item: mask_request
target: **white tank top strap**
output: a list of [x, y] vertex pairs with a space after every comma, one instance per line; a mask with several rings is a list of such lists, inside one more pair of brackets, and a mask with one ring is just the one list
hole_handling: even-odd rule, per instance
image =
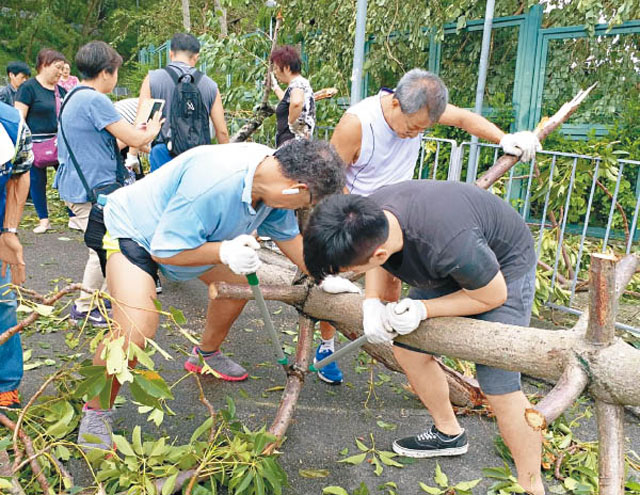
[[412, 179], [419, 153], [421, 137], [403, 139], [397, 136], [385, 120], [380, 101], [381, 97], [390, 92], [384, 90], [376, 95], [366, 98], [346, 111], [358, 117], [361, 124], [361, 143], [359, 156], [356, 162], [347, 168], [347, 187], [350, 192], [367, 196], [382, 186]]

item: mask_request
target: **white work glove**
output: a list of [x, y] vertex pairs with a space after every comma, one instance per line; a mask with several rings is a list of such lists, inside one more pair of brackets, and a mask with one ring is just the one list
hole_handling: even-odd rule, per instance
[[427, 311], [425, 305], [419, 300], [406, 298], [396, 303], [390, 303], [386, 305], [385, 312], [385, 319], [389, 326], [400, 335], [405, 335], [414, 331], [420, 325], [421, 321], [427, 318]]
[[318, 286], [325, 292], [333, 294], [346, 293], [356, 293], [361, 294], [360, 288], [352, 282], [345, 278], [335, 275], [327, 275], [324, 279]]
[[124, 166], [130, 171], [132, 171], [136, 173], [140, 173], [140, 164], [137, 155], [127, 154], [126, 161], [125, 159]]
[[385, 316], [385, 304], [376, 298], [364, 299], [362, 306], [363, 312], [363, 323], [364, 333], [367, 337], [368, 342], [372, 344], [380, 344], [392, 341], [397, 334], [393, 332], [392, 328], [387, 322]]
[[219, 250], [219, 254], [221, 262], [229, 267], [235, 274], [245, 275], [255, 273], [262, 263], [256, 251], [261, 247], [258, 242], [253, 236], [244, 234], [231, 240], [223, 241], [220, 246]]
[[536, 135], [530, 131], [522, 131], [512, 134], [506, 134], [499, 143], [505, 153], [519, 157], [521, 162], [529, 162], [534, 158], [537, 151], [541, 151], [542, 147]]
[[275, 88], [279, 88], [279, 83], [275, 75], [271, 71], [271, 83], [272, 89]]

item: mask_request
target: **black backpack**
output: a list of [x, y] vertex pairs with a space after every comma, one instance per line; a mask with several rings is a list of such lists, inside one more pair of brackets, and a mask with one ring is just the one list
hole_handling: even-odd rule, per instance
[[196, 70], [192, 73], [179, 75], [168, 67], [164, 67], [165, 71], [169, 74], [174, 82], [175, 86], [171, 102], [171, 108], [169, 117], [170, 135], [167, 146], [171, 155], [176, 156], [194, 147], [210, 143], [209, 115], [203, 101], [198, 85], [204, 74]]

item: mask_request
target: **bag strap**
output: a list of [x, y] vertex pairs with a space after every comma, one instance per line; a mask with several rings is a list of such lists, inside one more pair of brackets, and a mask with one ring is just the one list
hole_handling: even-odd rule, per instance
[[167, 73], [168, 73], [175, 85], [177, 86], [179, 82], [179, 75], [173, 70], [169, 67], [167, 66], [162, 69]]
[[197, 87], [204, 74], [196, 69], [193, 72], [189, 73], [186, 72], [182, 74], [179, 74], [174, 70], [168, 66], [163, 68], [169, 75], [173, 81], [176, 86], [178, 85], [180, 81], [183, 77], [188, 76], [193, 79], [193, 84]]
[[93, 90], [95, 89], [85, 86], [78, 86], [70, 93], [66, 97], [60, 109], [59, 118], [59, 126], [66, 147], [72, 162], [84, 188], [86, 190], [88, 198], [91, 203], [95, 203], [96, 199], [94, 194], [89, 187], [72, 150], [65, 135], [64, 128], [62, 121], [62, 113], [66, 105], [72, 96], [78, 92], [84, 90]]
[[59, 89], [59, 85], [55, 83], [54, 90], [54, 95], [56, 110], [56, 115], [59, 119], [59, 117], [61, 110], [61, 99], [62, 101], [61, 95]]

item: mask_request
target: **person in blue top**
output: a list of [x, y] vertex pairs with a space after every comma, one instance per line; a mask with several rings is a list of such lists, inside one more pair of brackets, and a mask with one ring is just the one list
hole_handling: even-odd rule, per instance
[[[22, 246], [17, 236], [17, 229], [29, 189], [30, 179], [28, 172], [33, 162], [33, 157], [30, 131], [17, 109], [0, 101], [0, 260], [2, 264], [0, 272], [0, 287], [10, 283], [21, 285], [26, 277]], [[6, 342], [0, 346], [0, 407], [20, 407], [18, 389], [23, 373], [22, 348], [19, 334], [15, 334]], [[0, 335], [17, 324], [16, 310], [17, 306], [14, 291], [7, 292], [2, 288], [0, 298]]]
[[[92, 205], [88, 193], [78, 173], [69, 153], [71, 149], [89, 190], [117, 182], [119, 169], [124, 172], [119, 149], [127, 145], [139, 147], [150, 143], [160, 131], [161, 122], [159, 113], [141, 129], [136, 128], [123, 118], [106, 95], [112, 91], [118, 80], [118, 70], [122, 63], [122, 58], [113, 48], [103, 41], [92, 41], [81, 47], [75, 57], [76, 65], [81, 75], [81, 81], [66, 97], [61, 111], [58, 135], [58, 157], [60, 164], [54, 182], [54, 188], [58, 188], [60, 196], [74, 214], [81, 229], [85, 232]], [[91, 304], [92, 294], [83, 291], [70, 310], [70, 321], [75, 324], [87, 320], [95, 326], [106, 326], [106, 318]], [[96, 252], [90, 249], [82, 281], [83, 286], [93, 291], [103, 288], [104, 279]], [[66, 140], [61, 136], [64, 129]]]
[[[147, 338], [154, 337], [158, 324], [158, 315], [154, 303], [158, 268], [169, 280], [182, 281], [198, 278], [207, 285], [218, 282], [246, 283], [245, 275], [256, 271], [261, 263], [255, 251], [260, 247], [252, 233], [272, 238], [284, 254], [304, 271], [302, 241], [294, 210], [308, 206], [329, 195], [341, 192], [345, 182], [343, 162], [328, 142], [309, 140], [295, 140], [276, 150], [254, 143], [244, 143], [200, 146], [187, 151], [142, 180], [114, 192], [107, 197], [103, 218], [108, 233], [103, 244], [107, 257], [106, 272], [110, 293], [114, 300], [113, 315], [116, 325], [129, 341], [143, 348]], [[186, 370], [202, 373], [205, 361], [216, 377], [230, 381], [245, 380], [248, 375], [246, 370], [218, 350], [246, 303], [240, 300], [216, 299], [209, 302], [206, 324], [199, 346], [195, 347], [185, 365]], [[111, 410], [101, 410], [97, 396], [86, 403], [79, 431], [79, 443], [87, 448], [111, 449]], [[97, 365], [104, 365], [103, 344], [97, 349], [93, 362]], [[87, 233], [90, 237], [98, 223], [92, 214]], [[120, 385], [116, 379], [112, 381], [112, 404]]]

